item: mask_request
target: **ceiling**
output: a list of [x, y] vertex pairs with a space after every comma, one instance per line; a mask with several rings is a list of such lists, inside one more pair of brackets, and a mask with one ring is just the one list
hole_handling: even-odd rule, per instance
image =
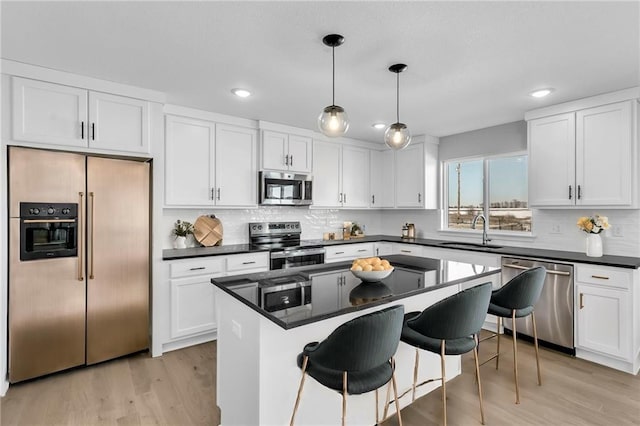
[[[3, 58], [166, 92], [168, 102], [219, 113], [315, 129], [318, 115], [331, 101], [331, 50], [320, 42], [325, 34], [338, 33], [346, 37], [345, 43], [336, 49], [336, 104], [345, 107], [351, 121], [348, 137], [376, 142], [381, 141], [383, 132], [370, 127], [376, 121], [395, 122], [396, 79], [386, 68], [399, 61], [408, 64], [408, 70], [400, 75], [400, 121], [406, 123], [413, 134], [444, 136], [523, 119], [524, 112], [535, 108], [640, 85], [640, 3], [636, 1], [502, 2], [363, 2], [334, 2], [312, 1], [286, 2], [209, 1], [137, 2], [1, 2], [2, 35], [1, 54]], [[544, 99], [531, 98], [527, 93], [542, 87], [554, 87], [556, 92]], [[255, 96], [242, 100], [229, 93], [234, 87], [248, 88]]]

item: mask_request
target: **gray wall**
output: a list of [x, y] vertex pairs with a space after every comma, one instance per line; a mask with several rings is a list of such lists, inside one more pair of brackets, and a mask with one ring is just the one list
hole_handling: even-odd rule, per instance
[[446, 161], [452, 159], [479, 156], [484, 156], [522, 151], [526, 151], [527, 147], [527, 127], [525, 121], [518, 121], [501, 125], [448, 136], [440, 138], [439, 153], [439, 157], [440, 161]]

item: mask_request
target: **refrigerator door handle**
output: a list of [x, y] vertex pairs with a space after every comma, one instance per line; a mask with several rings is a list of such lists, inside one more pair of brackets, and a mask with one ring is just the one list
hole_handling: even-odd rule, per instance
[[84, 281], [83, 270], [83, 257], [82, 255], [84, 247], [83, 248], [82, 237], [83, 233], [82, 231], [83, 227], [82, 222], [82, 212], [84, 192], [79, 192], [79, 196], [78, 223], [78, 242], [77, 246], [78, 254], [77, 259], [78, 257], [78, 281]]
[[91, 217], [90, 238], [90, 263], [89, 278], [94, 280], [94, 221], [95, 215], [94, 202], [95, 197], [94, 192], [89, 192], [90, 200], [90, 207], [91, 211], [90, 213]]

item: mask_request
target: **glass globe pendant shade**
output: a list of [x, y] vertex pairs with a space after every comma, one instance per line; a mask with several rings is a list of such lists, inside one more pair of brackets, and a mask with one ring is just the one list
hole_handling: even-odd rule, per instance
[[408, 128], [404, 123], [396, 122], [388, 127], [385, 132], [384, 137], [385, 144], [390, 148], [396, 150], [400, 150], [406, 148], [410, 143], [411, 139], [411, 135]]
[[338, 137], [344, 135], [347, 131], [349, 127], [349, 122], [348, 117], [345, 111], [342, 107], [336, 105], [332, 105], [325, 108], [318, 118], [318, 126], [320, 131], [325, 135], [329, 137]]

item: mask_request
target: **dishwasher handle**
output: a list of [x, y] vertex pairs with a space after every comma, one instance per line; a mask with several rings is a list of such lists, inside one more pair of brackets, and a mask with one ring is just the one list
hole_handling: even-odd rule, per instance
[[[512, 264], [504, 264], [501, 266], [514, 269], [525, 270], [526, 270], [533, 269], [528, 267]], [[547, 274], [556, 275], [566, 276], [570, 276], [571, 274], [570, 272], [560, 271], [550, 270], [546, 270]]]

